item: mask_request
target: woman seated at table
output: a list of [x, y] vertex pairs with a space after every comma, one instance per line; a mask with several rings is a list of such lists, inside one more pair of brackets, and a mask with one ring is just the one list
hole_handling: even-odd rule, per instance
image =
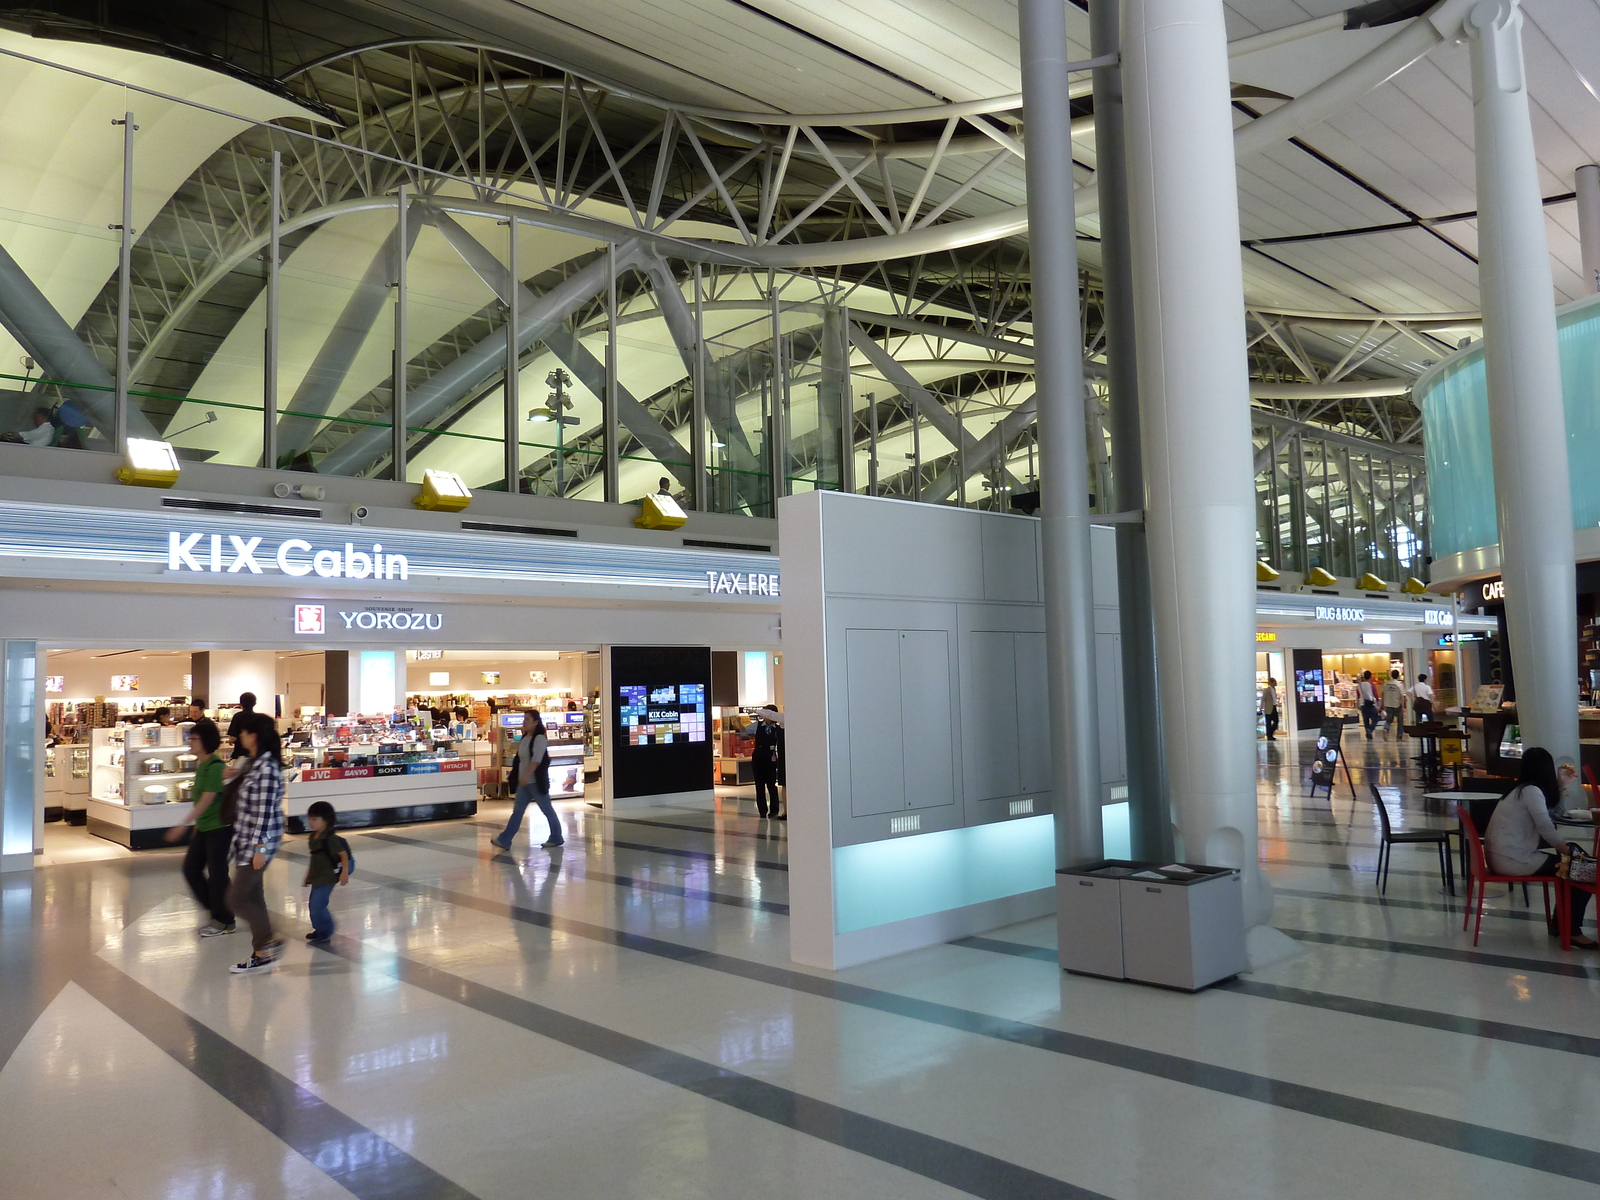
[[[1526, 876], [1555, 876], [1559, 860], [1559, 848], [1565, 841], [1553, 824], [1552, 813], [1561, 802], [1561, 790], [1554, 759], [1547, 749], [1532, 746], [1524, 751], [1517, 787], [1498, 804], [1484, 834], [1485, 852], [1491, 872], [1499, 874]], [[1572, 888], [1572, 944], [1592, 948], [1597, 941], [1579, 934], [1590, 893]], [[1560, 937], [1558, 920], [1553, 916], [1548, 927], [1551, 937]]]

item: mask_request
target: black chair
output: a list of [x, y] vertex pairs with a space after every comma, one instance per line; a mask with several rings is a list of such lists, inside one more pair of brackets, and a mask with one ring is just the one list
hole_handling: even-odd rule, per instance
[[1449, 843], [1450, 830], [1440, 829], [1409, 830], [1396, 833], [1392, 829], [1386, 806], [1375, 782], [1369, 779], [1369, 788], [1380, 818], [1382, 835], [1377, 873], [1377, 880], [1381, 894], [1386, 894], [1387, 878], [1394, 844], [1434, 844], [1437, 849], [1442, 878], [1450, 894], [1454, 895], [1452, 854]]

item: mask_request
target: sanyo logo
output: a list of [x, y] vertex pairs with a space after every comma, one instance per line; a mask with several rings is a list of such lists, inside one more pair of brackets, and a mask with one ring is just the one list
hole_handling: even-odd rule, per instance
[[406, 555], [384, 553], [381, 543], [373, 543], [370, 552], [346, 541], [343, 550], [317, 549], [301, 538], [284, 539], [270, 552], [261, 548], [265, 538], [169, 531], [168, 571], [262, 574], [270, 566], [291, 577], [318, 576], [324, 578], [407, 580], [409, 567]]

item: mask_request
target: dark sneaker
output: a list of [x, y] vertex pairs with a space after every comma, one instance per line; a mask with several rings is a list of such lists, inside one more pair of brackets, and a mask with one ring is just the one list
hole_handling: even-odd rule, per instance
[[503, 852], [508, 852], [511, 847], [499, 841], [498, 838], [490, 838], [490, 845]]
[[276, 938], [264, 946], [259, 955], [270, 961], [275, 961], [282, 955], [286, 944], [283, 938]]
[[554, 848], [564, 846], [564, 839], [548, 841], [542, 844], [541, 848]]
[[325, 943], [331, 939], [332, 934], [322, 934], [315, 931], [307, 934], [305, 939], [308, 943], [315, 944]]
[[230, 973], [238, 975], [261, 973], [270, 971], [274, 965], [273, 959], [254, 954], [250, 958], [230, 967]]
[[202, 927], [199, 931], [199, 937], [208, 938], [236, 933], [236, 925], [232, 923], [225, 925], [213, 921]]

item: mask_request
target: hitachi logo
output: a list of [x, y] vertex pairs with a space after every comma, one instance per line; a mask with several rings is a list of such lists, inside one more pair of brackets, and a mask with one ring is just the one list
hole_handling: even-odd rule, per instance
[[168, 571], [262, 574], [272, 568], [288, 576], [388, 580], [408, 580], [408, 561], [405, 555], [383, 553], [382, 544], [372, 543], [370, 552], [346, 541], [343, 550], [317, 549], [301, 538], [290, 538], [279, 543], [271, 554], [262, 549], [263, 537], [242, 538], [237, 535], [168, 532]]

